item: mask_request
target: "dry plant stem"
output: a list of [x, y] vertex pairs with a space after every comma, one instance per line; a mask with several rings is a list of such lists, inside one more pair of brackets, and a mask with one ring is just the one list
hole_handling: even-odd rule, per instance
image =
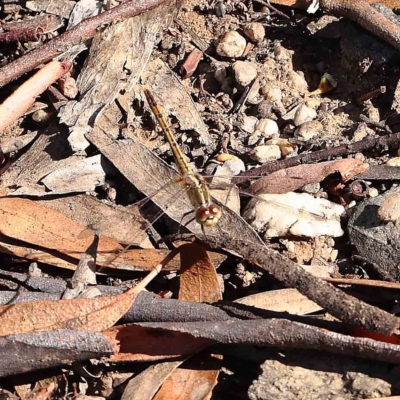
[[208, 235], [199, 238], [212, 247], [221, 248], [226, 248], [234, 251], [241, 255], [246, 259], [255, 263], [270, 273], [279, 280], [296, 289], [337, 318], [348, 325], [387, 335], [391, 334], [399, 328], [399, 319], [392, 315], [346, 294], [332, 285], [308, 273], [298, 265], [274, 251], [268, 250], [265, 246], [254, 243], [245, 242], [227, 237], [212, 237]]
[[320, 0], [320, 8], [324, 11], [339, 16], [347, 18], [357, 23], [370, 32], [384, 40], [398, 50], [400, 50], [400, 26], [392, 22], [376, 10], [363, 0], [353, 1], [355, 0]]
[[246, 177], [261, 176], [283, 169], [296, 166], [302, 164], [309, 164], [334, 158], [340, 156], [361, 152], [376, 147], [385, 147], [400, 148], [400, 133], [396, 133], [380, 137], [368, 137], [360, 141], [353, 143], [325, 149], [317, 151], [311, 153], [307, 153], [281, 160], [268, 163], [260, 167], [241, 173], [239, 177], [232, 179], [236, 183], [246, 182]]
[[100, 26], [122, 19], [128, 18], [139, 14], [145, 11], [150, 10], [165, 2], [167, 0], [144, 0], [140, 1], [128, 1], [96, 16], [84, 20], [73, 28], [40, 47], [1, 68], [0, 69], [0, 88], [15, 79], [32, 70], [39, 65], [48, 61], [70, 49], [73, 46], [86, 41], [94, 36]]
[[0, 132], [4, 131], [7, 127], [11, 125], [31, 107], [37, 96], [44, 92], [50, 85], [56, 81], [63, 75], [70, 70], [72, 66], [72, 62], [66, 62], [52, 61], [40, 70], [7, 98], [0, 106]]

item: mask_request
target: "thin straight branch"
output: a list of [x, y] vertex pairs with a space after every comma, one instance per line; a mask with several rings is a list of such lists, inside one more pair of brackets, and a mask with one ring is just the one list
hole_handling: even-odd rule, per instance
[[152, 9], [165, 2], [167, 0], [141, 0], [139, 1], [128, 1], [98, 15], [84, 20], [73, 28], [50, 41], [41, 47], [34, 50], [1, 68], [0, 69], [0, 87], [1, 87], [16, 79], [40, 65], [48, 61], [70, 49], [71, 47], [84, 42], [95, 35], [100, 26], [119, 20], [131, 17]]
[[171, 323], [146, 323], [138, 325], [151, 329], [171, 331], [189, 334], [198, 339], [206, 339], [223, 344], [248, 344], [258, 346], [271, 346], [281, 348], [313, 349], [337, 354], [395, 363], [400, 363], [400, 345], [388, 343], [367, 338], [358, 338], [329, 331], [300, 323], [282, 319], [252, 320], [243, 321], [232, 319], [225, 321], [220, 321], [209, 324], [203, 322]]
[[396, 133], [380, 137], [368, 137], [354, 143], [329, 148], [317, 151], [311, 153], [307, 153], [281, 160], [267, 163], [260, 167], [241, 173], [238, 177], [231, 179], [236, 183], [246, 182], [249, 177], [267, 175], [278, 170], [296, 166], [302, 164], [309, 164], [325, 160], [331, 159], [335, 157], [362, 152], [377, 147], [385, 147], [400, 148], [400, 133]]

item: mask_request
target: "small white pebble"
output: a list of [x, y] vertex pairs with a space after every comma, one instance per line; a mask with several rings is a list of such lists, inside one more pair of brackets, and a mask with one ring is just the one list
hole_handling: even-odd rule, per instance
[[286, 157], [290, 154], [291, 154], [298, 150], [296, 144], [290, 143], [287, 139], [279, 138], [274, 138], [269, 140], [264, 144], [269, 145], [277, 145], [279, 146], [281, 151], [281, 156]]
[[353, 136], [353, 140], [355, 141], [359, 141], [363, 139], [369, 135], [374, 135], [374, 131], [367, 126], [368, 125], [364, 123], [360, 123], [362, 124], [359, 124], [356, 130], [354, 131]]
[[354, 155], [354, 159], [360, 160], [361, 161], [365, 161], [365, 156], [361, 153], [357, 153]]
[[294, 123], [297, 127], [305, 123], [306, 122], [311, 121], [317, 117], [317, 113], [314, 109], [310, 108], [303, 104], [297, 108], [294, 118]]
[[251, 158], [260, 163], [265, 163], [269, 161], [277, 160], [281, 157], [281, 153], [280, 149], [278, 145], [262, 145], [254, 148], [250, 153]]
[[280, 45], [277, 45], [274, 49], [275, 60], [280, 61], [289, 60], [291, 57], [291, 52], [285, 48]]
[[372, 197], [377, 197], [379, 194], [378, 190], [375, 188], [371, 187], [370, 189], [369, 187], [368, 193], [369, 197], [374, 198]]
[[383, 202], [378, 210], [377, 215], [380, 220], [387, 222], [397, 222], [400, 218], [400, 193], [392, 193], [394, 194], [387, 195]]
[[241, 57], [246, 47], [246, 42], [245, 38], [235, 31], [228, 31], [223, 37], [217, 46], [216, 51], [218, 55], [225, 57]]
[[386, 165], [393, 166], [400, 166], [400, 157], [395, 157], [393, 158], [392, 158], [386, 162]]
[[322, 131], [323, 129], [323, 125], [318, 121], [309, 121], [300, 125], [300, 126], [295, 132], [295, 136], [300, 139], [305, 141], [309, 140], [314, 137], [319, 135]]
[[253, 133], [255, 129], [255, 125], [257, 124], [258, 120], [256, 117], [252, 116], [245, 116], [243, 119], [243, 121], [240, 127], [242, 130], [248, 133]]
[[256, 64], [251, 62], [245, 61], [236, 61], [233, 65], [233, 70], [235, 74], [235, 78], [238, 84], [242, 86], [248, 86], [257, 76], [257, 71]]
[[261, 91], [263, 94], [266, 100], [268, 100], [272, 102], [281, 102], [282, 98], [282, 92], [280, 88], [269, 85], [263, 85], [261, 89]]
[[253, 22], [245, 26], [244, 31], [244, 32], [248, 38], [255, 42], [259, 42], [258, 43], [262, 42], [265, 36], [265, 31], [264, 27], [261, 23], [255, 22]]
[[308, 90], [308, 85], [305, 79], [298, 73], [292, 70], [287, 73], [287, 77], [289, 86], [295, 89], [301, 93], [306, 93]]
[[278, 137], [279, 135], [279, 128], [276, 122], [270, 119], [264, 118], [262, 118], [257, 122], [255, 126], [255, 130], [261, 131], [262, 135], [266, 138]]

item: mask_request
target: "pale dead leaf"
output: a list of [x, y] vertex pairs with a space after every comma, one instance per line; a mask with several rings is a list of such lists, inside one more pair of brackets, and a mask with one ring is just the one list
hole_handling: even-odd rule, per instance
[[268, 310], [280, 312], [287, 312], [291, 314], [302, 315], [321, 310], [320, 306], [310, 300], [295, 289], [286, 288], [288, 289], [282, 289], [269, 291], [255, 294], [236, 300], [235, 302], [246, 305]]

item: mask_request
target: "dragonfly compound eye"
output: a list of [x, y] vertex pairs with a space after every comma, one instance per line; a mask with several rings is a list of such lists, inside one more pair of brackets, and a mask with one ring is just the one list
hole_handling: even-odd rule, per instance
[[208, 207], [209, 208], [204, 207], [200, 207], [196, 212], [196, 221], [200, 224], [204, 226], [210, 227], [216, 225], [218, 222], [221, 216], [221, 211], [220, 207], [214, 204], [213, 204]]

